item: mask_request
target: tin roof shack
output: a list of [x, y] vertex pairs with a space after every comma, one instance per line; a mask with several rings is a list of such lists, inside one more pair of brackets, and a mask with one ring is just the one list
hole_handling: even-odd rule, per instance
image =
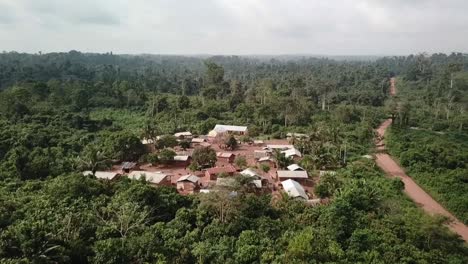
[[191, 144], [192, 146], [196, 146], [202, 144], [202, 143], [206, 143], [206, 139], [202, 138], [192, 138], [191, 140]]
[[282, 181], [281, 184], [282, 185], [284, 190], [288, 195], [289, 196], [293, 198], [304, 199], [302, 200], [307, 201], [309, 197], [308, 196], [301, 184], [296, 181], [289, 179], [288, 180]]
[[270, 157], [263, 157], [258, 159], [257, 164], [264, 165], [266, 165], [270, 167], [271, 168], [276, 168], [276, 164], [274, 159]]
[[228, 163], [233, 163], [235, 159], [236, 155], [232, 153], [224, 152], [218, 152], [217, 155], [217, 159], [219, 162]]
[[230, 176], [233, 176], [236, 172], [238, 170], [231, 165], [227, 165], [229, 166], [221, 167], [216, 167], [210, 168], [205, 171], [205, 177], [206, 177], [210, 180], [216, 180], [218, 175], [221, 174], [226, 174]]
[[139, 165], [137, 163], [133, 162], [123, 162], [122, 165], [122, 170], [124, 173], [128, 173], [132, 170], [137, 170], [139, 169]]
[[248, 168], [240, 172], [240, 174], [246, 176], [254, 178], [252, 181], [252, 182], [257, 189], [260, 189], [268, 186], [268, 181], [267, 179], [263, 179], [255, 170]]
[[[121, 174], [116, 172], [98, 171], [96, 171], [94, 176], [99, 179], [102, 179], [111, 181], [116, 179], [121, 176]], [[85, 171], [82, 173], [84, 176], [88, 176], [91, 175], [92, 177], [92, 171]]]
[[270, 152], [267, 150], [254, 150], [254, 158], [258, 160], [259, 159], [265, 157], [270, 157]]
[[188, 155], [177, 155], [175, 156], [174, 157], [174, 161], [173, 161], [176, 166], [181, 166], [186, 167], [190, 165], [191, 161], [191, 157]]
[[200, 189], [200, 178], [194, 175], [189, 174], [181, 177], [177, 180], [176, 184], [177, 188], [178, 191], [185, 194], [192, 194], [199, 191]]
[[171, 180], [170, 175], [160, 172], [137, 171], [136, 171], [133, 171], [127, 175], [128, 178], [136, 180], [143, 178], [150, 184], [156, 186], [171, 186]]
[[300, 151], [294, 148], [290, 149], [289, 149], [282, 151], [281, 152], [282, 154], [283, 152], [286, 158], [291, 158], [295, 161], [297, 162], [298, 161], [301, 159], [302, 155]]
[[287, 169], [291, 171], [305, 171], [305, 169], [304, 169], [298, 165], [296, 164], [292, 164], [288, 166]]
[[281, 150], [293, 149], [294, 147], [293, 145], [287, 144], [268, 144], [270, 145], [265, 145], [267, 146], [263, 148], [266, 149], [273, 151], [272, 150], [278, 149]]
[[289, 179], [297, 181], [301, 183], [305, 183], [307, 181], [308, 177], [308, 175], [306, 171], [298, 171], [282, 170], [278, 170], [277, 173], [277, 180], [280, 181], [284, 181]]
[[264, 145], [264, 141], [262, 140], [254, 140], [253, 143], [253, 145], [258, 146], [263, 146]]
[[179, 132], [174, 134], [175, 137], [179, 140], [183, 140], [192, 139], [193, 136], [191, 132], [187, 131], [183, 132]]

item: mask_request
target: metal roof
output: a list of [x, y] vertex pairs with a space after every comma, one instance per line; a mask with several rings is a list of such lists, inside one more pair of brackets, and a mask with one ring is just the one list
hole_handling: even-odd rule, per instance
[[260, 175], [255, 171], [252, 169], [248, 168], [240, 172], [240, 174], [252, 177], [260, 177]]
[[189, 174], [184, 176], [183, 176], [178, 179], [177, 182], [188, 181], [193, 183], [197, 183], [198, 182], [200, 178], [194, 175]]
[[[120, 175], [119, 173], [114, 172], [100, 171], [96, 171], [94, 176], [99, 179], [104, 179], [111, 180]], [[92, 171], [84, 171], [82, 174], [85, 176], [92, 175]]]
[[278, 177], [281, 178], [292, 178], [303, 179], [307, 179], [308, 177], [308, 175], [306, 171], [298, 171], [282, 170], [278, 170], [277, 173]]
[[291, 171], [304, 171], [304, 169], [300, 166], [297, 164], [292, 164], [288, 166], [287, 169]]
[[285, 191], [289, 196], [294, 198], [298, 197], [302, 198], [306, 200], [308, 199], [308, 197], [303, 187], [297, 182], [293, 180], [289, 179], [285, 181], [282, 181], [281, 183]]
[[188, 137], [192, 136], [192, 133], [188, 131], [184, 131], [186, 132], [179, 132], [174, 134], [175, 137]]
[[174, 161], [186, 161], [190, 158], [189, 157], [188, 155], [177, 155], [175, 156], [174, 157]]
[[281, 152], [284, 153], [286, 157], [290, 157], [295, 156], [301, 157], [302, 155], [299, 150], [298, 150], [294, 148], [290, 149], [286, 150]]
[[240, 126], [230, 125], [226, 125], [216, 124], [213, 130], [217, 132], [228, 132], [232, 131], [237, 132], [246, 132], [247, 130], [247, 126]]
[[131, 179], [139, 180], [143, 176], [146, 180], [147, 181], [151, 183], [158, 184], [165, 179], [168, 175], [169, 174], [166, 174], [158, 172], [138, 171], [133, 171], [126, 176], [130, 178]]

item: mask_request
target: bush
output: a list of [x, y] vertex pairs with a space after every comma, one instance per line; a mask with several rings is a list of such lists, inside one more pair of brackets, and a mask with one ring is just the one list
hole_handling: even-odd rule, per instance
[[247, 166], [247, 161], [245, 157], [246, 156], [237, 156], [234, 161], [234, 162], [238, 167], [243, 169], [244, 168]]
[[261, 164], [261, 168], [263, 172], [264, 171], [266, 173], [268, 173], [270, 169], [270, 166], [269, 166], [265, 164]]

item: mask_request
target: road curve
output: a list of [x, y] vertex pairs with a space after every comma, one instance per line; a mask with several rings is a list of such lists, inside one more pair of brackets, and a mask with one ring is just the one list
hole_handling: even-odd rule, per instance
[[[453, 215], [443, 207], [419, 186], [416, 183], [413, 179], [409, 177], [399, 165], [393, 160], [391, 156], [385, 153], [385, 145], [383, 140], [386, 129], [391, 125], [392, 121], [391, 119], [386, 119], [376, 131], [378, 135], [378, 139], [376, 142], [376, 146], [379, 153], [376, 154], [376, 163], [385, 173], [391, 177], [396, 177], [401, 179], [404, 184], [404, 192], [419, 206], [425, 211], [430, 214], [433, 215], [439, 214], [447, 217], [451, 220], [448, 226], [452, 231], [460, 235], [466, 243], [468, 240], [468, 227], [465, 225]], [[392, 96], [396, 94], [395, 83], [395, 79], [391, 78], [391, 87], [390, 92]]]

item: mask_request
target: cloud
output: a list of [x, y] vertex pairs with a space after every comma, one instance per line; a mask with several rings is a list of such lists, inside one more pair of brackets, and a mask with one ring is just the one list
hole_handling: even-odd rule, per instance
[[178, 53], [189, 54], [200, 53], [223, 54], [295, 54], [299, 53], [322, 54], [405, 54], [424, 51], [437, 52], [466, 51], [468, 18], [464, 13], [468, 8], [468, 2], [460, 0], [414, 0], [410, 1], [358, 0], [206, 0], [202, 1], [184, 0], [31, 0], [0, 0], [0, 35], [5, 37], [0, 43], [0, 50], [14, 50], [31, 52], [44, 51], [67, 51], [73, 49], [96, 52], [139, 53]]

